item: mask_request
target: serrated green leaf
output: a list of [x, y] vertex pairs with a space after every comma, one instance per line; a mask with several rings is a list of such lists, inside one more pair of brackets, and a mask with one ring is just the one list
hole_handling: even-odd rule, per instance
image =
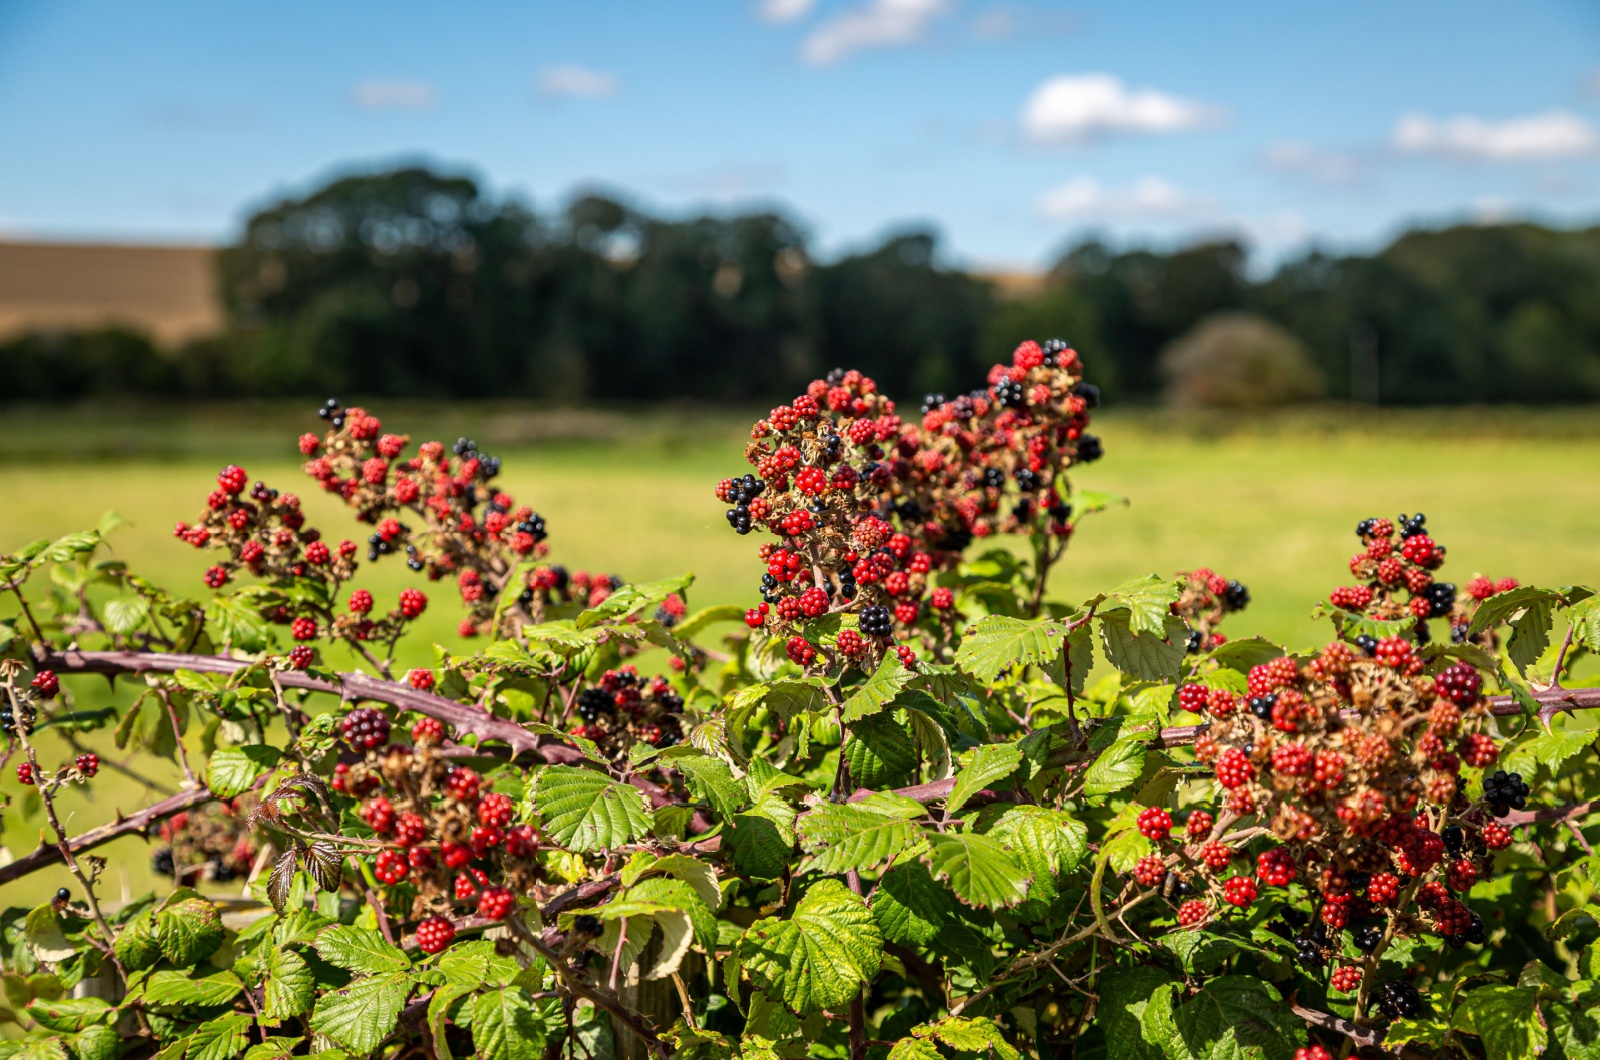
[[314, 996], [315, 980], [308, 963], [291, 948], [268, 946], [263, 949], [265, 974], [263, 1016], [270, 1020], [286, 1020], [302, 1014], [311, 1008]]
[[725, 835], [736, 866], [743, 873], [761, 879], [773, 879], [782, 876], [788, 868], [794, 844], [793, 836], [778, 822], [765, 814], [736, 814], [731, 823], [731, 829]]
[[935, 879], [948, 882], [955, 895], [966, 904], [989, 909], [1002, 908], [1017, 904], [1026, 898], [1031, 877], [1005, 849], [1001, 842], [983, 835], [961, 832], [930, 836], [929, 869]]
[[38, 1038], [15, 1041], [0, 1040], [0, 1060], [70, 1060], [63, 1037], [57, 1036], [48, 1038]]
[[249, 790], [259, 776], [267, 772], [282, 759], [282, 753], [269, 745], [260, 744], [216, 749], [208, 761], [206, 777], [208, 785], [219, 798], [233, 798]]
[[906, 667], [891, 653], [886, 653], [878, 668], [872, 676], [849, 696], [844, 705], [841, 717], [847, 725], [879, 712], [909, 686], [917, 675]]
[[1534, 988], [1491, 985], [1475, 988], [1463, 994], [1454, 1021], [1456, 1027], [1476, 1034], [1482, 1039], [1485, 1051], [1491, 1057], [1533, 1057], [1543, 1053], [1548, 1043], [1548, 1031], [1538, 1014], [1538, 990]]
[[1523, 612], [1511, 622], [1512, 633], [1506, 645], [1507, 656], [1521, 674], [1526, 675], [1528, 667], [1536, 661], [1549, 645], [1549, 636], [1553, 622], [1550, 600], [1537, 600], [1529, 603]]
[[1105, 1034], [1107, 1056], [1122, 1060], [1160, 1060], [1164, 1053], [1144, 1038], [1141, 1018], [1153, 995], [1160, 989], [1172, 985], [1171, 976], [1161, 969], [1147, 966], [1112, 966], [1099, 983], [1100, 1003], [1097, 1007], [1095, 1019]]
[[42, 998], [31, 1001], [25, 1008], [26, 1015], [44, 1028], [60, 1032], [76, 1033], [92, 1025], [104, 1022], [114, 1011], [105, 999], [91, 997], [83, 998], [62, 997], [53, 999]]
[[202, 898], [195, 897], [184, 899], [159, 910], [156, 916], [156, 939], [163, 956], [175, 966], [184, 967], [193, 965], [211, 954], [221, 944], [224, 933], [220, 911], [214, 904]]
[[75, 1060], [115, 1060], [121, 1054], [123, 1041], [121, 1035], [111, 1026], [100, 1024], [90, 1026], [66, 1040]]
[[788, 1009], [800, 1015], [844, 1005], [877, 976], [883, 943], [878, 925], [863, 899], [835, 880], [825, 879], [811, 885], [789, 919], [765, 918], [751, 925], [739, 942], [743, 965], [763, 992], [783, 1002]]
[[130, 971], [142, 970], [153, 965], [162, 955], [156, 938], [155, 915], [153, 910], [147, 910], [134, 918], [119, 931], [112, 950], [124, 968]]
[[1211, 980], [1199, 993], [1173, 1010], [1174, 1038], [1166, 1043], [1169, 1054], [1206, 1060], [1290, 1060], [1304, 1038], [1304, 1022], [1292, 1014], [1273, 985], [1249, 976], [1231, 975]]
[[646, 834], [651, 826], [647, 806], [641, 792], [636, 788], [613, 781], [598, 771], [568, 766], [546, 766], [537, 772], [532, 789], [533, 808], [542, 822], [544, 834], [563, 845], [580, 852], [596, 851], [616, 847]]
[[232, 971], [222, 971], [196, 978], [186, 972], [168, 969], [154, 971], [145, 982], [142, 995], [143, 1002], [155, 1008], [170, 1008], [192, 1006], [212, 1006], [226, 1003], [242, 991], [244, 985]]
[[819, 872], [832, 875], [854, 870], [873, 869], [891, 860], [910, 844], [921, 831], [911, 820], [879, 814], [852, 804], [824, 804], [799, 818], [798, 825], [802, 848], [810, 856], [801, 863], [799, 872]]
[[916, 750], [911, 738], [904, 727], [888, 715], [875, 715], [859, 720], [852, 726], [844, 744], [843, 751], [853, 781], [859, 786], [876, 789], [896, 787], [907, 781], [917, 762]]
[[896, 865], [882, 877], [871, 898], [871, 909], [885, 937], [903, 945], [923, 946], [938, 937], [954, 914], [953, 904], [948, 890], [934, 881], [926, 865], [921, 861], [913, 858]]
[[1029, 898], [1049, 902], [1057, 892], [1057, 878], [1075, 871], [1087, 855], [1087, 826], [1067, 813], [1040, 806], [1019, 805], [1005, 808], [984, 834], [1006, 846], [1023, 869], [1032, 876]]
[[960, 1052], [978, 1052], [987, 1053], [996, 1060], [1020, 1060], [1020, 1052], [1007, 1042], [997, 1025], [986, 1017], [969, 1018], [951, 1016], [913, 1030], [914, 1035], [933, 1038]]
[[1056, 619], [1027, 620], [1001, 615], [988, 615], [968, 630], [956, 654], [956, 667], [986, 683], [992, 683], [1008, 668], [1032, 665], [1045, 666], [1059, 658], [1065, 647], [1066, 623]]
[[313, 945], [320, 957], [329, 963], [352, 972], [366, 974], [380, 974], [402, 972], [411, 968], [411, 961], [401, 949], [387, 942], [376, 930], [350, 925], [336, 924], [319, 932]]
[[670, 595], [683, 592], [694, 581], [694, 576], [688, 573], [642, 584], [627, 584], [616, 590], [601, 603], [580, 613], [576, 620], [577, 630], [586, 630], [606, 622], [614, 621], [660, 603]]
[[496, 1060], [538, 1060], [543, 1054], [546, 1037], [544, 1027], [526, 991], [519, 986], [477, 994], [472, 1006], [471, 1030], [475, 1056]]
[[691, 792], [711, 805], [724, 820], [730, 818], [749, 804], [750, 800], [744, 784], [735, 776], [727, 763], [721, 759], [701, 754], [688, 754], [671, 759], [671, 766], [682, 771], [688, 780]]
[[30, 911], [24, 922], [24, 933], [29, 948], [37, 959], [51, 963], [67, 960], [77, 952], [76, 947], [66, 938], [55, 910], [49, 905], [41, 905]]
[[403, 972], [358, 978], [343, 989], [326, 993], [318, 998], [310, 1023], [312, 1030], [325, 1035], [361, 1055], [371, 1053], [395, 1028], [400, 1013], [415, 981], [410, 973]]
[[907, 1037], [899, 1040], [890, 1049], [887, 1060], [943, 1060], [943, 1056], [933, 1043], [921, 1038]]
[[956, 777], [956, 782], [946, 803], [947, 812], [953, 817], [973, 795], [991, 784], [1011, 776], [1022, 763], [1023, 752], [1019, 745], [1013, 744], [984, 744], [962, 755], [962, 767]]
[[1531, 606], [1542, 604], [1548, 607], [1549, 603], [1560, 599], [1560, 594], [1552, 590], [1529, 586], [1523, 586], [1495, 594], [1480, 604], [1469, 627], [1469, 635], [1474, 636], [1493, 626], [1505, 621], [1518, 612]]
[[1565, 762], [1593, 744], [1600, 730], [1567, 730], [1543, 731], [1517, 746], [1518, 754], [1546, 767], [1552, 775], [1559, 775]]
[[1282, 648], [1260, 637], [1252, 637], [1239, 640], [1228, 640], [1211, 651], [1209, 657], [1223, 667], [1235, 672], [1247, 673], [1251, 668], [1287, 654]]
[[1130, 613], [1124, 609], [1099, 612], [1099, 628], [1106, 657], [1119, 671], [1141, 680], [1171, 682], [1178, 678], [1185, 651], [1187, 628], [1181, 620], [1169, 615], [1164, 626], [1164, 637], [1131, 629]]
[[1084, 795], [1089, 796], [1104, 795], [1120, 791], [1135, 780], [1143, 772], [1145, 761], [1145, 746], [1140, 738], [1134, 737], [1116, 741], [1100, 753], [1084, 771]]
[[704, 608], [687, 615], [677, 623], [671, 627], [673, 635], [683, 640], [687, 640], [711, 625], [722, 622], [742, 622], [745, 610], [736, 605], [722, 604]]
[[142, 596], [108, 601], [102, 611], [102, 621], [108, 631], [115, 634], [124, 635], [134, 632], [144, 621], [149, 613], [150, 606], [148, 600]]
[[1178, 599], [1179, 589], [1176, 579], [1163, 579], [1156, 575], [1151, 574], [1124, 582], [1106, 594], [1106, 602], [1100, 606], [1103, 612], [1121, 604], [1128, 610], [1130, 627], [1134, 633], [1164, 636], [1165, 622], [1171, 615], [1171, 605]]

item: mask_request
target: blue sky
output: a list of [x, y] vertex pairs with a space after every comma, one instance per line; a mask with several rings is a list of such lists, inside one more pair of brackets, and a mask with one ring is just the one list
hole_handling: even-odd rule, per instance
[[1056, 4], [1002, 0], [733, 0], [554, 3], [275, 0], [272, 4], [0, 0], [0, 233], [54, 238], [185, 241], [229, 239], [251, 208], [340, 171], [420, 158], [477, 175], [495, 189], [555, 209], [578, 188], [603, 187], [654, 210], [677, 213], [778, 204], [802, 221], [824, 255], [863, 245], [902, 225], [933, 224], [953, 260], [989, 267], [1039, 267], [1084, 233], [1163, 243], [1224, 231], [1246, 234], [1268, 260], [1308, 244], [1368, 247], [1410, 223], [1525, 215], [1566, 223], [1600, 221], [1600, 5], [1576, 2], [1298, 2]]

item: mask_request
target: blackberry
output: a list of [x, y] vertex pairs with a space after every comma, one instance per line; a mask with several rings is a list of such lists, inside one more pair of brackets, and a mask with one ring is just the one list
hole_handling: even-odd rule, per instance
[[995, 385], [994, 390], [994, 396], [996, 403], [1003, 407], [1020, 407], [1026, 404], [1025, 390], [1021, 383], [1007, 380]]
[[56, 893], [55, 898], [56, 902], [66, 902], [70, 900], [70, 891], [65, 887], [60, 887]]
[[576, 710], [586, 723], [594, 723], [602, 713], [614, 713], [614, 698], [599, 687], [589, 687], [579, 694]]
[[1101, 393], [1099, 387], [1094, 384], [1081, 381], [1073, 387], [1073, 393], [1080, 397], [1084, 400], [1086, 408], [1091, 409], [1099, 407], [1101, 400]]
[[1201, 652], [1203, 645], [1203, 634], [1198, 630], [1191, 630], [1188, 635], [1186, 643], [1186, 651], [1191, 654]]
[[1376, 518], [1369, 517], [1360, 521], [1357, 525], [1356, 530], [1357, 536], [1364, 538], [1371, 534], [1377, 522]]
[[1098, 436], [1083, 433], [1078, 440], [1077, 447], [1077, 462], [1082, 463], [1089, 463], [1100, 459], [1104, 454], [1103, 444]]
[[1360, 634], [1355, 639], [1355, 643], [1365, 656], [1370, 657], [1376, 655], [1377, 642], [1377, 638], [1369, 634]]
[[579, 914], [574, 917], [573, 924], [573, 930], [578, 933], [597, 937], [603, 933], [604, 927], [602, 922], [596, 917], [585, 914]]
[[14, 736], [19, 726], [25, 736], [33, 733], [37, 717], [35, 708], [29, 704], [23, 704], [15, 708], [8, 699], [0, 707], [0, 732]]
[[358, 708], [348, 713], [341, 722], [341, 732], [346, 742], [358, 750], [372, 750], [388, 742], [391, 727], [389, 719], [379, 710], [372, 708]]
[[1034, 513], [1033, 505], [1031, 499], [1025, 498], [1012, 507], [1012, 517], [1022, 523], [1026, 523], [1031, 521]]
[[1423, 1000], [1416, 988], [1409, 980], [1399, 979], [1383, 983], [1375, 993], [1374, 999], [1382, 1015], [1387, 1019], [1406, 1018], [1413, 1018], [1421, 1014], [1425, 1010]]
[[836, 367], [828, 372], [824, 381], [831, 385], [838, 385], [842, 383], [846, 374], [846, 370], [840, 367]]
[[318, 418], [329, 419], [335, 415], [337, 410], [341, 407], [337, 398], [329, 398], [317, 411]]
[[1031, 492], [1041, 488], [1040, 476], [1034, 471], [1028, 468], [1020, 468], [1013, 474], [1019, 488], [1024, 492]]
[[1070, 349], [1070, 344], [1061, 338], [1048, 338], [1041, 343], [1041, 350], [1045, 358], [1045, 364], [1052, 366], [1056, 365], [1056, 360], [1059, 354]]
[[1426, 516], [1420, 512], [1413, 516], [1408, 516], [1402, 513], [1398, 517], [1398, 524], [1402, 538], [1408, 538], [1425, 534], [1424, 526], [1426, 522]]
[[1453, 857], [1460, 857], [1464, 848], [1464, 831], [1459, 825], [1449, 825], [1440, 833], [1446, 849]]
[[518, 532], [526, 533], [533, 537], [536, 542], [544, 540], [548, 537], [545, 520], [535, 512], [527, 519], [517, 524], [516, 528]]
[[944, 394], [940, 393], [930, 393], [925, 395], [921, 408], [921, 412], [925, 414], [946, 403], [946, 398]]
[[173, 850], [164, 847], [156, 850], [151, 857], [151, 868], [153, 873], [164, 876], [173, 876], [175, 869]]
[[1004, 472], [997, 468], [992, 467], [984, 469], [983, 474], [984, 485], [989, 488], [996, 489], [1002, 489], [1005, 482]]
[[1309, 921], [1309, 915], [1302, 911], [1291, 906], [1283, 909], [1282, 915], [1285, 921], [1297, 928], [1303, 928]]
[[892, 620], [889, 610], [885, 607], [878, 605], [869, 605], [861, 611], [859, 620], [860, 630], [863, 635], [878, 638], [886, 638], [890, 636], [892, 631]]
[[212, 882], [223, 883], [230, 882], [236, 877], [236, 873], [232, 865], [223, 859], [219, 854], [211, 858], [209, 862], [209, 876]]
[[1450, 631], [1452, 643], [1459, 644], [1464, 643], [1469, 639], [1470, 627], [1469, 623], [1459, 623], [1457, 624], [1452, 624]]
[[1504, 817], [1513, 809], [1524, 809], [1530, 789], [1518, 773], [1508, 773], [1504, 770], [1498, 770], [1493, 774], [1483, 779], [1483, 796], [1486, 806], [1494, 817]]
[[1070, 521], [1071, 515], [1071, 508], [1069, 504], [1062, 503], [1051, 506], [1048, 510], [1048, 514], [1054, 519], [1062, 523], [1066, 523]]
[[1244, 610], [1252, 600], [1248, 587], [1236, 580], [1229, 580], [1223, 593], [1223, 602], [1225, 610], [1232, 611]]
[[1273, 707], [1276, 703], [1277, 698], [1275, 693], [1262, 696], [1257, 696], [1249, 699], [1247, 705], [1253, 715], [1263, 720], [1271, 719]]
[[1427, 645], [1431, 642], [1431, 632], [1426, 621], [1420, 620], [1415, 624], [1414, 631], [1417, 644], [1419, 647]]
[[1454, 605], [1456, 593], [1456, 586], [1452, 583], [1434, 582], [1428, 586], [1426, 594], [1431, 606], [1430, 617], [1444, 617], [1449, 615]]
[[1370, 954], [1376, 950], [1382, 939], [1383, 931], [1381, 927], [1374, 925], [1362, 929], [1354, 935], [1354, 945], [1363, 952]]

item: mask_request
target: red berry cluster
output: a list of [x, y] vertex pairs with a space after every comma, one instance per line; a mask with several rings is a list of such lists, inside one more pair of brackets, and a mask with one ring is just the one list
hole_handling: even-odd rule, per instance
[[662, 677], [642, 678], [634, 666], [626, 665], [620, 668], [604, 671], [598, 683], [578, 692], [574, 706], [579, 721], [571, 730], [573, 734], [594, 741], [607, 756], [619, 761], [625, 759], [631, 746], [639, 742], [659, 747], [671, 746], [682, 739], [683, 697]]
[[250, 822], [250, 811], [254, 804], [253, 796], [247, 795], [233, 800], [210, 803], [196, 809], [176, 814], [161, 823], [158, 834], [163, 843], [152, 852], [151, 867], [157, 874], [171, 877], [179, 884], [192, 885], [201, 880], [223, 883], [248, 875], [254, 866], [259, 849]]
[[[840, 611], [860, 615], [861, 651], [824, 660], [831, 666], [848, 660], [875, 667], [896, 631], [935, 643], [949, 640], [955, 625], [954, 594], [930, 588], [930, 575], [954, 565], [971, 541], [997, 533], [1042, 532], [1065, 539], [1071, 531], [1067, 467], [1100, 456], [1100, 441], [1085, 431], [1099, 392], [1082, 381], [1078, 355], [1060, 340], [1019, 345], [1010, 364], [991, 368], [987, 388], [958, 397], [928, 396], [920, 423], [905, 422], [868, 376], [838, 369], [756, 424], [746, 454], [756, 473], [723, 480], [716, 488], [730, 524], [740, 535], [762, 528], [779, 539], [761, 546], [763, 604], [747, 613], [746, 623], [787, 640], [809, 618]], [[823, 645], [789, 642], [789, 656], [808, 666]]]
[[1229, 579], [1207, 568], [1198, 568], [1192, 571], [1179, 571], [1180, 595], [1171, 608], [1173, 614], [1183, 619], [1191, 630], [1187, 646], [1190, 652], [1208, 651], [1221, 645], [1227, 638], [1215, 629], [1228, 614], [1246, 609], [1251, 599], [1248, 588], [1237, 580]]

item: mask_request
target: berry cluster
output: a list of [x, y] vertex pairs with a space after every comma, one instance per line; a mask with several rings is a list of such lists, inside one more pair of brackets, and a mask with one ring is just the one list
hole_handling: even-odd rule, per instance
[[158, 833], [163, 843], [152, 852], [151, 869], [158, 874], [173, 877], [178, 884], [192, 885], [201, 880], [223, 883], [249, 875], [259, 850], [249, 823], [249, 812], [253, 805], [252, 796], [242, 796], [234, 800], [209, 803], [197, 809], [176, 814], [161, 823]]
[[[998, 533], [1043, 533], [1063, 540], [1072, 533], [1068, 467], [1101, 456], [1099, 439], [1084, 432], [1099, 391], [1082, 381], [1078, 355], [1062, 341], [1019, 345], [1010, 364], [992, 367], [987, 388], [953, 398], [929, 395], [919, 423], [906, 423], [869, 377], [837, 369], [756, 424], [745, 456], [757, 471], [721, 481], [715, 491], [734, 530], [742, 535], [761, 528], [779, 539], [761, 546], [763, 603], [746, 614], [746, 623], [782, 639], [798, 634], [805, 619], [844, 611], [860, 617], [856, 627], [822, 661], [875, 666], [898, 630], [931, 645], [949, 640], [955, 624], [954, 593], [929, 585], [932, 574], [954, 566], [970, 542]], [[789, 642], [789, 656], [807, 666], [822, 646]]]
[[1192, 571], [1180, 571], [1177, 576], [1181, 583], [1180, 596], [1172, 606], [1172, 613], [1185, 621], [1190, 629], [1187, 650], [1192, 653], [1210, 650], [1221, 645], [1227, 638], [1215, 629], [1228, 614], [1246, 609], [1251, 599], [1248, 588], [1238, 581], [1226, 578], [1207, 568], [1199, 568]]
[[626, 665], [618, 669], [605, 671], [598, 683], [582, 690], [576, 697], [574, 709], [580, 720], [571, 730], [574, 735], [593, 740], [608, 756], [620, 761], [626, 758], [629, 747], [639, 742], [659, 747], [671, 746], [681, 741], [683, 698], [664, 678], [642, 679], [633, 665]]
[[[1211, 719], [1195, 745], [1196, 759], [1213, 767], [1226, 820], [1255, 817], [1281, 844], [1259, 852], [1254, 877], [1218, 878], [1243, 851], [1230, 850], [1213, 813], [1195, 810], [1185, 831], [1190, 846], [1142, 860], [1133, 873], [1138, 884], [1157, 887], [1174, 874], [1184, 879], [1205, 877], [1213, 898], [1244, 908], [1257, 896], [1257, 886], [1283, 888], [1299, 878], [1313, 894], [1312, 915], [1288, 908], [1276, 930], [1294, 943], [1301, 965], [1319, 970], [1341, 953], [1346, 932], [1359, 952], [1373, 954], [1388, 936], [1432, 931], [1453, 947], [1484, 942], [1483, 921], [1458, 898], [1493, 870], [1492, 853], [1511, 843], [1510, 831], [1492, 819], [1524, 805], [1529, 791], [1519, 776], [1501, 771], [1485, 777], [1480, 805], [1466, 798], [1462, 769], [1485, 769], [1499, 757], [1491, 716], [1483, 700], [1483, 675], [1469, 662], [1424, 657], [1410, 638], [1361, 636], [1329, 644], [1310, 660], [1276, 658], [1250, 668], [1243, 697], [1198, 679], [1179, 687], [1179, 706]], [[1443, 561], [1443, 550], [1422, 532], [1422, 516], [1401, 519], [1399, 541], [1387, 520], [1364, 520], [1360, 530], [1370, 549], [1353, 566], [1395, 564], [1402, 574], [1334, 593], [1374, 618], [1415, 617], [1419, 633], [1427, 618], [1452, 614], [1454, 590], [1431, 579]], [[1370, 963], [1335, 968], [1331, 984], [1341, 992], [1358, 990]], [[1141, 831], [1151, 840], [1165, 841], [1161, 808], [1148, 808], [1137, 819]], [[1400, 606], [1388, 592], [1397, 585], [1411, 591], [1411, 602]], [[1209, 576], [1206, 586], [1227, 610], [1226, 582], [1219, 592]], [[1404, 1008], [1403, 990], [1397, 986], [1393, 1008]], [[1191, 575], [1188, 594], [1201, 591]], [[1427, 616], [1415, 601], [1430, 601]]]

